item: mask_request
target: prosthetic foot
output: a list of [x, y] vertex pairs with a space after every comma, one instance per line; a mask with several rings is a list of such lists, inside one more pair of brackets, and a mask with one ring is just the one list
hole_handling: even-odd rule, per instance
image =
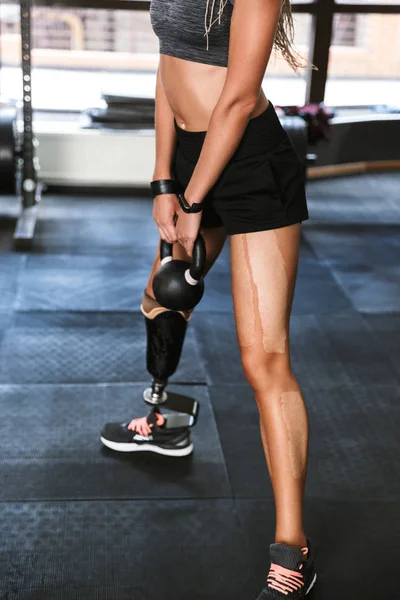
[[153, 376], [152, 385], [144, 391], [143, 397], [150, 410], [146, 416], [121, 423], [106, 423], [101, 433], [101, 440], [104, 445], [114, 450], [124, 452], [149, 451], [169, 456], [187, 456], [194, 450], [190, 435], [190, 428], [196, 424], [199, 408], [198, 401], [188, 396], [166, 391], [169, 377], [175, 372], [179, 362], [184, 341], [188, 322], [191, 315], [191, 311], [174, 311], [166, 309], [145, 293], [141, 307], [146, 322], [147, 344], [146, 363], [148, 372]]

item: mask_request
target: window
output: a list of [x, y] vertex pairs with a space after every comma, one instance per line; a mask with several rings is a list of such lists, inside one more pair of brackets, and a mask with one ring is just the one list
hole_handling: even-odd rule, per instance
[[[307, 78], [308, 69], [304, 68], [295, 73], [286, 61], [278, 53], [271, 55], [263, 85], [266, 96], [275, 104], [286, 105], [304, 104], [306, 94]], [[295, 32], [294, 47], [301, 57], [303, 61], [306, 65], [309, 58], [310, 43], [312, 28], [312, 17], [308, 14], [302, 14], [296, 13], [294, 17]]]
[[[150, 96], [154, 95], [156, 70], [158, 63], [158, 40], [151, 28], [148, 11], [126, 10], [78, 9], [34, 7], [32, 11], [32, 99], [34, 107], [44, 109], [80, 110], [98, 105], [102, 91]], [[0, 9], [2, 24], [2, 88], [8, 96], [17, 98], [21, 97], [20, 64], [20, 29], [18, 5], [2, 5]]]
[[[400, 15], [382, 14], [359, 14], [355, 15], [336, 15], [334, 23], [335, 30], [334, 39], [346, 40], [346, 44], [332, 44], [330, 50], [328, 77], [325, 100], [327, 104], [342, 105], [356, 105], [393, 104], [400, 95]], [[346, 17], [353, 17], [347, 21], [350, 32], [350, 23], [354, 24], [353, 33], [344, 35], [342, 31], [344, 21], [337, 16]]]
[[357, 45], [357, 38], [358, 28], [357, 15], [351, 14], [336, 14], [334, 20], [334, 32], [332, 42], [332, 46], [344, 46], [351, 47]]

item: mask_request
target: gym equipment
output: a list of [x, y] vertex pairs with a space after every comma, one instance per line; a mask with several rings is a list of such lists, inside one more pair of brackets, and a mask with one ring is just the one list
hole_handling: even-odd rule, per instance
[[25, 249], [32, 242], [43, 185], [39, 182], [37, 174], [40, 167], [34, 151], [38, 141], [34, 138], [32, 125], [31, 72], [31, 0], [20, 0], [20, 13], [23, 87], [22, 112], [21, 118], [17, 109], [8, 108], [0, 110], [0, 194], [15, 194], [20, 198], [21, 209], [14, 234], [14, 244], [16, 249]]
[[149, 98], [122, 96], [107, 94], [102, 94], [101, 98], [106, 107], [100, 108], [96, 107], [85, 109], [84, 114], [88, 121], [88, 127], [99, 128], [105, 127], [110, 128], [123, 129], [154, 128], [155, 98]]
[[16, 109], [7, 107], [9, 108], [0, 108], [0, 194], [15, 194], [16, 190], [17, 164], [17, 155], [16, 157], [17, 147], [16, 114]]
[[190, 310], [196, 306], [200, 301], [204, 293], [204, 281], [203, 276], [206, 259], [206, 249], [203, 237], [199, 234], [195, 241], [193, 251], [192, 263], [181, 260], [174, 260], [172, 257], [172, 251], [173, 245], [161, 239], [160, 248], [160, 252], [161, 266], [157, 271], [153, 279], [153, 290], [156, 300], [163, 306], [171, 310]]
[[147, 338], [146, 366], [153, 379], [151, 386], [144, 391], [143, 396], [145, 402], [154, 408], [158, 406], [175, 413], [166, 415], [169, 427], [183, 427], [196, 425], [199, 409], [199, 402], [191, 397], [180, 394], [165, 391], [169, 378], [175, 371], [179, 362], [187, 328], [187, 321], [180, 313], [173, 311], [166, 311], [161, 313], [153, 319], [145, 318]]
[[302, 106], [275, 106], [282, 125], [288, 134], [299, 157], [303, 165], [303, 171], [305, 182], [307, 179], [307, 170], [316, 163], [317, 158], [317, 154], [308, 150], [309, 146], [315, 146], [320, 139], [331, 140], [330, 121], [334, 115], [333, 111], [328, 110], [323, 103], [318, 104], [309, 104]]

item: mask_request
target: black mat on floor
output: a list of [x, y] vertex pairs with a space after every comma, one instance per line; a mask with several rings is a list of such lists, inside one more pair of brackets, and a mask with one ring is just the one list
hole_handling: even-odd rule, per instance
[[127, 311], [139, 312], [144, 290], [147, 284], [152, 264], [152, 260], [138, 260], [134, 262], [130, 257], [81, 256], [55, 255], [35, 255], [28, 257], [19, 277], [19, 287], [15, 308], [20, 311]]
[[[231, 490], [208, 393], [205, 387], [171, 386], [171, 390], [189, 394], [200, 401], [201, 420], [193, 430], [194, 455], [180, 460], [148, 453], [121, 454], [103, 447], [99, 438], [103, 423], [110, 421], [122, 422], [146, 414], [148, 410], [142, 399], [143, 385], [54, 386], [50, 385], [30, 386], [0, 386], [0, 501], [10, 501], [66, 499], [123, 498], [179, 498], [230, 497]], [[29, 425], [29, 435], [21, 435], [21, 420]]]
[[337, 266], [354, 265], [365, 265], [365, 268], [371, 265], [388, 266], [397, 266], [400, 249], [400, 241], [399, 237], [400, 223], [400, 218], [399, 223], [387, 225], [371, 224], [365, 225], [361, 224], [341, 225], [311, 225], [303, 230], [304, 235], [314, 249], [319, 259], [323, 260], [325, 264]]
[[[400, 424], [400, 412], [398, 408], [398, 391], [391, 386], [351, 385], [329, 387], [302, 385], [309, 413], [310, 427], [310, 441], [307, 495], [332, 499], [354, 499], [365, 498], [383, 500], [400, 498], [400, 474], [393, 458], [400, 450], [398, 435]], [[253, 394], [249, 387], [233, 386], [214, 386], [210, 390], [220, 437], [233, 491], [236, 497], [273, 497], [260, 438], [258, 409]]]
[[0, 311], [9, 311], [14, 307], [17, 290], [18, 278], [21, 267], [24, 261], [25, 257], [11, 254], [12, 255], [0, 255]]
[[[350, 265], [342, 267], [333, 267], [332, 271], [336, 279], [340, 284], [351, 301], [356, 310], [362, 312], [374, 313], [393, 312], [399, 310], [400, 300], [400, 266], [388, 265], [390, 266], [371, 266], [367, 272], [363, 272], [362, 265]], [[398, 256], [400, 261], [400, 250], [399, 248]], [[399, 228], [399, 238], [400, 236], [400, 226]]]
[[[317, 581], [313, 590], [307, 598], [311, 600], [381, 600], [385, 598], [397, 597], [397, 562], [398, 558], [397, 541], [400, 531], [400, 514], [398, 510], [398, 501], [370, 501], [366, 498], [353, 502], [306, 498], [305, 507], [305, 518], [307, 534], [315, 544], [317, 567]], [[256, 583], [253, 598], [266, 576], [266, 562], [265, 558], [268, 554], [268, 545], [274, 531], [274, 507], [272, 501], [250, 500], [237, 500], [236, 505], [246, 536], [252, 562], [254, 566]]]
[[253, 571], [244, 537], [240, 530], [237, 515], [231, 500], [201, 501], [147, 501], [138, 502], [80, 502], [33, 504], [3, 504], [0, 516], [0, 530], [2, 545], [0, 552], [1, 569], [0, 597], [10, 600], [29, 600], [80, 599], [95, 598], [99, 600], [162, 600], [166, 598], [192, 598], [196, 600], [209, 600], [214, 597], [223, 600], [244, 600], [253, 584]]
[[368, 384], [398, 385], [399, 381], [396, 370], [387, 358], [384, 340], [377, 337], [372, 336], [362, 316], [352, 310], [332, 315], [301, 316], [292, 318], [292, 357], [294, 370], [303, 383], [326, 385], [330, 383], [347, 385]]
[[[145, 327], [143, 315], [139, 313], [78, 313], [44, 312], [42, 313], [16, 313], [11, 324], [3, 333], [3, 339], [0, 346], [0, 383], [82, 383], [147, 381], [149, 376], [145, 368]], [[188, 328], [184, 352], [180, 366], [170, 381], [197, 382], [205, 382], [205, 373], [199, 357], [192, 330]]]
[[385, 353], [387, 360], [396, 371], [400, 383], [400, 368], [399, 351], [400, 329], [400, 313], [392, 313], [388, 314], [363, 314], [363, 319], [372, 335], [373, 344], [379, 344]]

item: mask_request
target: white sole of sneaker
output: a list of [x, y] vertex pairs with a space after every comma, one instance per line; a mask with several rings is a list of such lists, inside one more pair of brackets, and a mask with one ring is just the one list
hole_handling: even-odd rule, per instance
[[180, 457], [186, 456], [192, 453], [193, 449], [193, 443], [188, 446], [180, 449], [168, 449], [155, 446], [148, 444], [120, 443], [116, 443], [106, 439], [101, 436], [100, 438], [102, 443], [107, 447], [113, 450], [121, 452], [129, 452], [148, 451], [167, 456], [171, 456]]
[[317, 574], [315, 574], [313, 579], [307, 591], [306, 590], [306, 595], [310, 592], [315, 583], [317, 578]]

